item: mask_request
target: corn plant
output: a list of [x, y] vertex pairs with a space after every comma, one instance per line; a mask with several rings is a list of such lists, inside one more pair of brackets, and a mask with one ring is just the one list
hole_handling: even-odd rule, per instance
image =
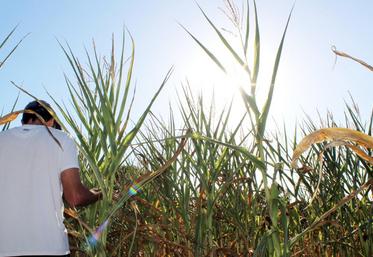
[[[360, 115], [356, 103], [346, 104], [345, 122], [339, 125], [330, 114], [316, 122], [308, 118], [291, 133], [285, 130], [271, 135], [265, 130], [288, 21], [278, 49], [268, 94], [264, 105], [259, 109], [256, 91], [260, 57], [260, 40], [257, 9], [254, 1], [254, 41], [252, 61], [249, 46], [250, 17], [247, 2], [245, 15], [241, 17], [237, 7], [230, 1], [226, 1], [228, 15], [237, 29], [242, 48], [235, 48], [201, 8], [202, 13], [236, 63], [248, 75], [248, 80], [241, 83], [248, 86], [240, 91], [248, 112], [234, 125], [231, 121], [231, 105], [219, 113], [214, 103], [206, 104], [206, 96], [195, 96], [187, 85], [179, 93], [179, 109], [176, 113], [171, 106], [167, 122], [151, 113], [150, 108], [169, 77], [169, 72], [138, 122], [131, 123], [130, 117], [133, 100], [130, 96], [134, 58], [134, 44], [131, 37], [132, 46], [130, 58], [124, 59], [125, 46], [123, 37], [120, 58], [117, 64], [113, 42], [110, 62], [98, 57], [95, 48], [92, 55], [87, 53], [88, 66], [84, 68], [69, 47], [62, 48], [73, 70], [74, 80], [66, 78], [72, 109], [56, 102], [65, 121], [66, 128], [74, 134], [81, 153], [82, 179], [91, 187], [100, 187], [105, 198], [91, 207], [79, 210], [66, 209], [72, 249], [74, 256], [312, 256], [373, 256], [371, 135], [373, 123], [373, 112], [366, 123]], [[223, 72], [229, 73], [225, 63], [188, 31], [193, 39]], [[345, 131], [335, 127], [343, 127], [359, 131], [346, 136]], [[182, 120], [181, 130], [177, 124], [175, 116], [180, 113]], [[300, 144], [301, 148], [296, 148], [299, 138], [311, 134]], [[294, 167], [293, 150], [296, 158], [303, 165]], [[359, 148], [355, 141], [371, 148]], [[117, 193], [123, 193], [118, 199], [112, 199]], [[326, 139], [337, 140], [327, 144]], [[347, 57], [337, 50], [336, 54]]]
[[[115, 55], [114, 38], [112, 42], [112, 52], [109, 60], [100, 59], [94, 46], [93, 55], [86, 53], [88, 65], [85, 70], [68, 45], [62, 48], [73, 70], [74, 81], [65, 75], [67, 88], [70, 96], [71, 108], [61, 104], [53, 98], [64, 119], [65, 123], [76, 139], [81, 155], [81, 175], [84, 182], [90, 187], [97, 187], [103, 192], [103, 200], [92, 206], [81, 210], [76, 214], [72, 214], [80, 225], [80, 229], [70, 227], [77, 243], [78, 247], [77, 251], [87, 252], [92, 256], [107, 256], [107, 232], [110, 228], [110, 222], [108, 218], [113, 216], [117, 205], [125, 203], [122, 201], [114, 202], [115, 189], [122, 192], [123, 188], [115, 188], [117, 174], [128, 156], [131, 144], [149, 112], [152, 105], [169, 78], [171, 69], [167, 74], [163, 82], [138, 120], [133, 124], [130, 118], [135, 94], [131, 98], [132, 79], [135, 56], [135, 45], [131, 36], [131, 49], [129, 58], [125, 59], [125, 37], [123, 37], [118, 63]], [[104, 224], [96, 230], [96, 236], [88, 243], [89, 236], [93, 233], [92, 229], [100, 224]]]
[[[288, 220], [285, 212], [286, 200], [280, 196], [277, 183], [273, 180], [272, 182], [268, 181], [268, 165], [265, 161], [266, 155], [264, 147], [266, 126], [268, 116], [273, 96], [275, 83], [285, 37], [291, 14], [289, 15], [281, 41], [277, 51], [269, 89], [266, 100], [262, 108], [260, 109], [257, 102], [256, 92], [258, 75], [260, 66], [260, 32], [256, 4], [253, 0], [254, 9], [255, 31], [253, 57], [253, 62], [250, 66], [249, 45], [250, 18], [249, 11], [249, 1], [246, 2], [247, 11], [243, 18], [245, 22], [243, 27], [239, 22], [241, 19], [234, 2], [227, 0], [228, 11], [231, 15], [233, 21], [238, 21], [234, 23], [240, 37], [240, 44], [242, 48], [239, 53], [233, 46], [202, 9], [200, 9], [206, 20], [218, 36], [223, 45], [231, 55], [238, 67], [247, 73], [249, 79], [240, 83], [251, 86], [248, 88], [242, 88], [241, 92], [243, 100], [251, 119], [254, 123], [255, 151], [257, 162], [262, 164], [255, 166], [261, 171], [266, 202], [268, 203], [268, 213], [271, 221], [271, 225], [263, 238], [262, 244], [270, 256], [289, 256]], [[187, 29], [187, 31], [196, 42], [222, 71], [226, 73], [227, 69], [224, 67], [224, 63], [193, 35]], [[282, 232], [284, 235], [283, 239], [279, 238]], [[279, 211], [281, 215], [279, 219], [278, 216]]]
[[[372, 173], [372, 147], [373, 139], [371, 135], [372, 131], [372, 113], [368, 123], [363, 123], [356, 104], [353, 100], [353, 105], [346, 105], [346, 123], [338, 126], [343, 128], [337, 128], [337, 124], [330, 113], [325, 121], [320, 121], [323, 127], [330, 127], [320, 129], [312, 122], [308, 121], [304, 133], [309, 135], [302, 140], [294, 151], [293, 164], [301, 152], [305, 150], [306, 142], [310, 144], [328, 140], [332, 142], [312, 146], [311, 153], [319, 158], [314, 158], [308, 154], [302, 161], [304, 167], [308, 167], [308, 172], [299, 172], [303, 181], [314, 181], [313, 185], [309, 183], [304, 183], [308, 195], [313, 195], [308, 208], [317, 210], [316, 215], [311, 218], [307, 227], [292, 239], [293, 244], [303, 236], [307, 237], [314, 230], [318, 230], [324, 224], [337, 227], [342, 234], [332, 234], [330, 230], [322, 229], [322, 235], [324, 247], [339, 249], [333, 251], [347, 255], [357, 254], [361, 256], [370, 256], [373, 251], [371, 244], [372, 226], [371, 215], [373, 208], [369, 193], [373, 184]], [[368, 148], [365, 151], [359, 147]], [[306, 177], [313, 176], [312, 180]], [[330, 240], [334, 237], [339, 239]]]
[[[264, 202], [255, 173], [255, 167], [250, 161], [251, 155], [240, 147], [251, 133], [243, 135], [240, 141], [236, 141], [245, 117], [228, 133], [231, 113], [230, 107], [215, 119], [213, 113], [213, 104], [207, 107], [202, 96], [195, 100], [192, 93], [185, 87], [180, 100], [180, 108], [185, 129], [191, 129], [195, 133], [179, 157], [177, 162], [164, 174], [152, 182], [152, 187], [145, 189], [141, 197], [137, 199], [145, 223], [140, 223], [143, 229], [137, 232], [137, 242], [143, 242], [136, 245], [138, 253], [145, 249], [150, 256], [158, 255], [164, 252], [171, 255], [192, 256], [204, 256], [226, 254], [237, 251], [226, 246], [237, 238], [237, 250], [247, 254], [255, 248], [255, 240], [248, 240], [249, 236], [258, 237], [255, 233], [258, 229], [253, 229], [253, 224], [259, 227], [263, 219], [256, 220], [262, 213], [262, 208], [249, 208], [248, 199], [255, 194], [253, 202]], [[143, 164], [145, 169], [152, 170], [169, 157], [177, 146], [177, 131], [172, 110], [168, 122], [161, 121], [155, 116], [140, 134], [139, 141], [147, 143], [136, 147], [135, 152], [139, 160]], [[221, 238], [225, 234], [227, 238]]]
[[[239, 136], [237, 131], [244, 125], [242, 121], [232, 127], [229, 108], [214, 119], [214, 105], [205, 106], [203, 95], [195, 100], [189, 90], [185, 90], [180, 105], [184, 126], [206, 136], [192, 137], [175, 164], [158, 178], [135, 199], [141, 217], [135, 217], [131, 211], [122, 208], [122, 221], [117, 221], [119, 226], [125, 226], [127, 230], [120, 230], [120, 238], [136, 237], [135, 242], [132, 248], [133, 254], [142, 254], [146, 256], [155, 256], [166, 254], [173, 256], [240, 256], [267, 255], [263, 241], [272, 222], [267, 212], [268, 206], [257, 169], [242, 149], [251, 149], [255, 142], [250, 131]], [[272, 141], [265, 141], [266, 162], [274, 163], [274, 172], [269, 177], [277, 181], [279, 190], [282, 196], [287, 198], [286, 213], [288, 217], [288, 234], [291, 254], [298, 256], [314, 256], [337, 255], [354, 256], [355, 252], [360, 256], [370, 256], [372, 250], [371, 243], [372, 230], [370, 213], [372, 207], [368, 192], [371, 169], [363, 159], [342, 148], [336, 151], [329, 147], [324, 151], [323, 178], [320, 185], [320, 191], [312, 201], [319, 180], [318, 173], [313, 170], [319, 163], [318, 157], [323, 147], [314, 147], [310, 153], [302, 159], [303, 167], [296, 169], [291, 168], [292, 150], [297, 142], [296, 137], [289, 138], [284, 130], [285, 136], [281, 137], [274, 135]], [[173, 110], [167, 123], [153, 115], [152, 121], [139, 134], [141, 144], [133, 146], [143, 172], [154, 169], [163, 163], [174, 151], [177, 146], [178, 131], [175, 123]], [[346, 120], [367, 132], [371, 129], [371, 121], [366, 126], [351, 108], [347, 106]], [[328, 118], [328, 122], [313, 123], [313, 129], [301, 126], [301, 132], [307, 134], [321, 126], [331, 127], [336, 123]], [[129, 248], [129, 241], [122, 240], [115, 255], [122, 256]], [[129, 173], [136, 177], [141, 169], [134, 169]], [[229, 133], [228, 126], [234, 129]]]

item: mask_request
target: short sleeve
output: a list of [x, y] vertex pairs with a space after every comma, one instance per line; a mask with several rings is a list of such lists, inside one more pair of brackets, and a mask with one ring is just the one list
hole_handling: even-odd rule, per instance
[[61, 172], [67, 169], [72, 168], [79, 168], [78, 154], [77, 147], [74, 141], [68, 136], [66, 136], [66, 138], [63, 143], [62, 146], [63, 147], [61, 161], [60, 165], [61, 169]]

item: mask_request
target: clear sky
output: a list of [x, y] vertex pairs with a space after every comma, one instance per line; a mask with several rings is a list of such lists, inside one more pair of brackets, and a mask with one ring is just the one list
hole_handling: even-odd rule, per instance
[[[34, 0], [14, 1], [2, 1], [0, 12], [0, 40], [18, 23], [19, 27], [6, 48], [0, 51], [0, 59], [24, 34], [31, 33], [25, 40], [6, 64], [0, 71], [0, 110], [8, 111], [17, 95], [17, 91], [9, 81], [14, 81], [41, 98], [47, 99], [44, 88], [58, 99], [68, 101], [63, 73], [71, 74], [70, 68], [56, 40], [67, 41], [78, 56], [84, 57], [84, 47], [90, 48], [93, 37], [101, 54], [109, 55], [111, 34], [114, 33], [119, 42], [124, 24], [133, 35], [136, 45], [135, 75], [137, 87], [135, 106], [135, 112], [140, 113], [160, 84], [165, 74], [171, 66], [175, 66], [175, 72], [153, 108], [156, 113], [167, 117], [168, 102], [173, 103], [176, 110], [175, 93], [187, 79], [196, 91], [202, 91], [208, 98], [213, 88], [217, 96], [217, 102], [222, 105], [231, 99], [236, 90], [178, 24], [178, 22], [185, 26], [205, 44], [215, 50], [216, 55], [224, 56], [224, 49], [219, 46], [219, 40], [206, 22], [194, 1], [190, 0], [139, 0], [133, 1], [117, 0], [107, 1], [89, 0], [41, 1]], [[324, 114], [330, 109], [336, 118], [342, 121], [345, 100], [349, 100], [349, 91], [360, 107], [363, 118], [367, 119], [372, 109], [373, 74], [358, 64], [346, 59], [339, 58], [334, 68], [335, 57], [330, 49], [333, 44], [339, 49], [373, 64], [373, 1], [365, 0], [348, 1], [344, 0], [297, 0], [290, 24], [280, 66], [271, 116], [280, 123], [285, 121], [291, 124], [304, 118], [304, 112], [316, 118], [317, 110]], [[257, 0], [262, 44], [262, 57], [259, 86], [264, 92], [269, 82], [269, 75], [288, 14], [293, 4], [293, 0]], [[229, 27], [229, 22], [218, 8], [223, 6], [223, 0], [199, 0], [198, 2], [219, 27]], [[22, 94], [20, 100], [19, 109], [32, 99]], [[241, 107], [236, 107], [235, 112], [241, 112]]]

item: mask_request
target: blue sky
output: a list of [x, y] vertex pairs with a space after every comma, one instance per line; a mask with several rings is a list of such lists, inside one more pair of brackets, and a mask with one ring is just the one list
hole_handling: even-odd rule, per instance
[[[136, 42], [135, 74], [137, 89], [135, 105], [135, 114], [140, 113], [160, 84], [165, 74], [171, 66], [175, 66], [175, 72], [154, 107], [154, 112], [167, 117], [169, 100], [176, 108], [175, 92], [187, 78], [196, 92], [200, 91], [208, 97], [214, 88], [219, 104], [230, 101], [236, 90], [226, 79], [222, 84], [222, 75], [218, 69], [179, 26], [178, 22], [184, 25], [219, 56], [225, 56], [223, 48], [219, 47], [219, 40], [203, 18], [194, 1], [190, 0], [126, 1], [71, 0], [63, 1], [3, 1], [0, 11], [1, 26], [0, 38], [4, 37], [15, 25], [20, 24], [7, 49], [0, 51], [0, 59], [24, 34], [30, 34], [0, 72], [0, 86], [1, 90], [0, 107], [7, 111], [11, 106], [18, 93], [9, 81], [14, 81], [41, 98], [46, 98], [45, 88], [58, 99], [68, 101], [63, 73], [71, 74], [70, 68], [56, 40], [67, 41], [74, 51], [84, 61], [84, 47], [90, 48], [94, 37], [99, 52], [108, 56], [112, 32], [120, 40], [124, 24], [129, 29]], [[365, 68], [349, 60], [339, 58], [335, 67], [334, 56], [330, 49], [333, 44], [339, 49], [373, 64], [372, 1], [322, 0], [309, 1], [297, 0], [287, 35], [279, 71], [271, 116], [280, 123], [285, 121], [291, 124], [304, 118], [303, 111], [316, 119], [318, 109], [323, 115], [328, 110], [332, 111], [337, 119], [342, 121], [344, 109], [344, 101], [349, 99], [349, 91], [361, 109], [363, 118], [367, 119], [372, 109], [373, 75]], [[259, 83], [262, 93], [266, 91], [275, 54], [285, 23], [293, 2], [288, 0], [257, 0], [262, 44], [262, 66]], [[222, 1], [200, 0], [199, 3], [219, 27], [229, 27], [229, 23], [218, 7], [224, 6]], [[23, 107], [31, 99], [21, 94], [19, 108]], [[242, 105], [237, 101], [239, 106], [234, 110], [238, 113], [242, 111]]]

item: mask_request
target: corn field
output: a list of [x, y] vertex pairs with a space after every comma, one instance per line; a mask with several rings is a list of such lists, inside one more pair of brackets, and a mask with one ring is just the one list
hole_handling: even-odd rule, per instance
[[[65, 213], [72, 256], [186, 256], [190, 257], [217, 256], [274, 256], [373, 256], [373, 214], [372, 138], [373, 112], [367, 117], [362, 117], [353, 98], [345, 107], [345, 121], [336, 121], [331, 113], [318, 120], [304, 119], [294, 131], [269, 131], [267, 125], [272, 99], [276, 94], [276, 77], [281, 68], [282, 49], [286, 46], [286, 32], [291, 23], [291, 10], [278, 45], [266, 99], [261, 106], [257, 96], [258, 78], [260, 74], [261, 41], [256, 4], [247, 2], [241, 13], [232, 1], [228, 1], [228, 12], [240, 36], [240, 48], [231, 43], [202, 8], [201, 14], [235, 63], [248, 76], [241, 89], [242, 103], [247, 111], [240, 121], [233, 123], [230, 105], [220, 112], [210, 96], [194, 94], [189, 85], [184, 85], [178, 93], [178, 107], [171, 106], [166, 120], [153, 114], [151, 108], [172, 74], [172, 68], [165, 75], [153, 97], [135, 122], [131, 116], [134, 97], [133, 73], [135, 56], [135, 41], [130, 34], [123, 32], [123, 41], [119, 48], [113, 44], [109, 59], [101, 58], [94, 47], [84, 61], [78, 59], [69, 45], [60, 45], [73, 72], [73, 77], [66, 77], [66, 88], [72, 104], [67, 107], [51, 94], [56, 111], [55, 117], [75, 139], [80, 153], [81, 178], [86, 186], [99, 188], [103, 193], [103, 199], [92, 206], [78, 209], [65, 208]], [[223, 60], [184, 25], [182, 25], [191, 42], [200, 48], [223, 73], [229, 73]], [[8, 129], [10, 124], [4, 112], [2, 130]], [[17, 46], [0, 63], [0, 72], [2, 66]], [[13, 30], [0, 46], [0, 50], [12, 34]], [[28, 91], [16, 85], [23, 92], [34, 98]], [[253, 18], [249, 14], [249, 5], [253, 10]], [[18, 109], [16, 103], [8, 112]], [[250, 30], [254, 31], [254, 38], [249, 37]]]

